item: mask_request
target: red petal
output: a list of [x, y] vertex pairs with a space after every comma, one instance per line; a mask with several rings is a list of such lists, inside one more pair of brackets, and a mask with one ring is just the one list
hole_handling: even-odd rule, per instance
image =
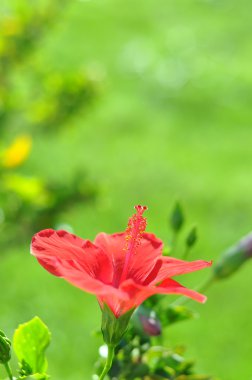
[[180, 275], [203, 269], [212, 265], [212, 262], [202, 261], [204, 260], [198, 260], [190, 262], [185, 261], [176, 259], [171, 257], [163, 257], [161, 258], [162, 262], [162, 265], [157, 275], [150, 283], [152, 284], [157, 283], [167, 278], [168, 278]]
[[102, 249], [110, 258], [112, 262], [114, 272], [113, 283], [116, 287], [119, 282], [123, 268], [125, 257], [125, 253], [124, 249], [125, 245], [125, 233], [116, 233], [111, 235], [104, 233], [99, 233], [96, 237], [94, 241], [95, 245]]
[[143, 233], [140, 246], [137, 249], [136, 254], [132, 258], [131, 265], [130, 263], [128, 278], [132, 278], [135, 282], [140, 283], [144, 282], [154, 268], [156, 264], [157, 259], [161, 258], [163, 246], [163, 242], [159, 239], [153, 234], [147, 233]]
[[60, 274], [62, 278], [63, 278], [73, 285], [87, 292], [95, 294], [99, 298], [106, 295], [110, 298], [116, 297], [121, 299], [125, 299], [126, 295], [119, 289], [115, 288], [112, 286], [103, 282], [99, 279], [92, 277], [84, 271], [82, 267], [79, 267], [78, 263], [71, 261], [65, 260], [63, 261], [59, 261]]
[[[76, 283], [73, 284], [81, 288], [83, 283], [87, 280], [93, 281], [94, 279], [106, 284], [111, 283], [113, 273], [112, 269], [112, 265], [110, 260], [106, 253], [101, 250], [88, 240], [84, 240], [76, 236], [65, 231], [55, 231], [51, 229], [49, 230], [44, 230], [38, 233], [33, 237], [31, 247], [31, 252], [38, 260], [43, 267], [51, 273]], [[81, 276], [84, 278], [82, 282]]]
[[160, 293], [179, 294], [193, 299], [198, 302], [204, 303], [207, 299], [207, 297], [193, 290], [187, 288], [183, 286], [179, 283], [172, 279], [166, 279], [157, 287], [159, 291], [157, 292]]
[[[132, 257], [129, 267], [128, 274], [128, 278], [131, 278], [140, 283], [144, 281], [155, 266], [157, 258], [161, 257], [163, 245], [162, 241], [153, 234], [143, 233], [141, 243], [137, 249], [136, 253]], [[113, 284], [117, 285], [119, 284], [125, 260], [126, 233], [120, 233], [109, 235], [105, 233], [99, 233], [95, 239], [95, 244], [110, 255], [113, 263], [115, 275], [114, 276]]]
[[121, 284], [120, 289], [124, 294], [127, 294], [127, 300], [121, 298], [116, 295], [112, 297], [106, 296], [106, 295], [102, 298], [104, 303], [105, 301], [117, 317], [125, 313], [131, 309], [138, 307], [142, 303], [151, 296], [155, 294], [178, 294], [186, 296], [191, 298], [199, 302], [205, 302], [206, 298], [205, 296], [183, 286], [177, 282], [171, 279], [164, 280], [159, 286], [143, 286], [134, 282], [134, 281], [130, 279]]

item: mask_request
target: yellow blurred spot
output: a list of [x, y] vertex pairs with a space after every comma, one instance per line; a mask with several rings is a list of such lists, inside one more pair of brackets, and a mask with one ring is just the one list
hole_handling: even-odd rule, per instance
[[31, 149], [32, 143], [31, 137], [27, 135], [23, 135], [16, 138], [12, 143], [5, 151], [3, 154], [2, 159], [2, 166], [6, 168], [11, 168], [16, 167], [22, 164], [27, 158], [29, 154]]
[[15, 174], [9, 173], [2, 177], [3, 186], [6, 191], [11, 192], [18, 194], [23, 202], [27, 202], [31, 204], [44, 207], [46, 205], [50, 205], [53, 200], [48, 192], [44, 183], [41, 179], [34, 177], [26, 177]]

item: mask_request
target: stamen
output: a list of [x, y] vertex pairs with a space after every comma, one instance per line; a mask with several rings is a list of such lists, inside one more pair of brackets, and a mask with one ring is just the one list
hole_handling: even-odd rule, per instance
[[125, 233], [126, 235], [126, 244], [124, 250], [126, 251], [126, 255], [123, 269], [121, 277], [120, 282], [124, 281], [127, 277], [130, 262], [132, 257], [136, 252], [137, 249], [141, 243], [141, 239], [144, 232], [146, 228], [147, 223], [146, 219], [141, 215], [147, 210], [147, 206], [135, 205], [136, 213], [129, 219], [127, 228]]

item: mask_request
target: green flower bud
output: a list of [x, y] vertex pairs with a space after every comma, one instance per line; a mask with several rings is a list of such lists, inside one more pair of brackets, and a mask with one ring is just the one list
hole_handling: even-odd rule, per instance
[[189, 248], [193, 247], [195, 244], [197, 240], [197, 229], [195, 225], [193, 228], [192, 226], [192, 228], [187, 236], [186, 241], [186, 246]]
[[0, 363], [2, 364], [6, 364], [11, 358], [11, 341], [6, 337], [4, 333], [0, 330]]
[[170, 220], [171, 226], [174, 232], [178, 233], [182, 227], [184, 223], [184, 217], [182, 208], [178, 201], [176, 203], [172, 212]]
[[222, 254], [217, 262], [213, 267], [214, 275], [214, 279], [222, 279], [228, 277], [240, 268], [242, 264], [252, 257], [252, 232], [239, 241], [237, 244], [231, 247]]

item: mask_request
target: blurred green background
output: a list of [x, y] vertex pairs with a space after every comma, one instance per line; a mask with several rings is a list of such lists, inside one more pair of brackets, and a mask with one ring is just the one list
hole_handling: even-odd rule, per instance
[[[174, 200], [181, 198], [189, 224], [198, 223], [200, 240], [190, 258], [215, 259], [227, 247], [251, 230], [252, 220], [251, 186], [252, 96], [251, 2], [247, 0], [132, 0], [50, 1], [3, 1], [0, 6], [0, 150], [1, 168], [0, 211], [1, 245], [0, 268], [1, 289], [0, 296], [0, 327], [10, 335], [18, 324], [38, 315], [46, 322], [52, 332], [53, 339], [48, 354], [52, 379], [90, 379], [101, 339], [90, 334], [100, 325], [100, 312], [95, 298], [46, 273], [29, 254], [29, 245], [32, 234], [41, 228], [68, 225], [80, 236], [92, 239], [101, 230], [109, 233], [124, 230], [134, 205], [139, 203], [148, 205], [148, 229], [169, 244], [168, 219]], [[197, 359], [197, 370], [214, 375], [224, 380], [252, 379], [251, 356], [251, 287], [252, 265], [246, 265], [238, 274], [214, 287], [208, 293], [209, 299], [205, 305], [191, 305], [202, 314], [200, 319], [179, 324], [166, 331], [166, 344], [183, 344], [187, 345], [187, 357]], [[183, 283], [194, 286], [207, 276], [207, 271], [183, 277]]]

